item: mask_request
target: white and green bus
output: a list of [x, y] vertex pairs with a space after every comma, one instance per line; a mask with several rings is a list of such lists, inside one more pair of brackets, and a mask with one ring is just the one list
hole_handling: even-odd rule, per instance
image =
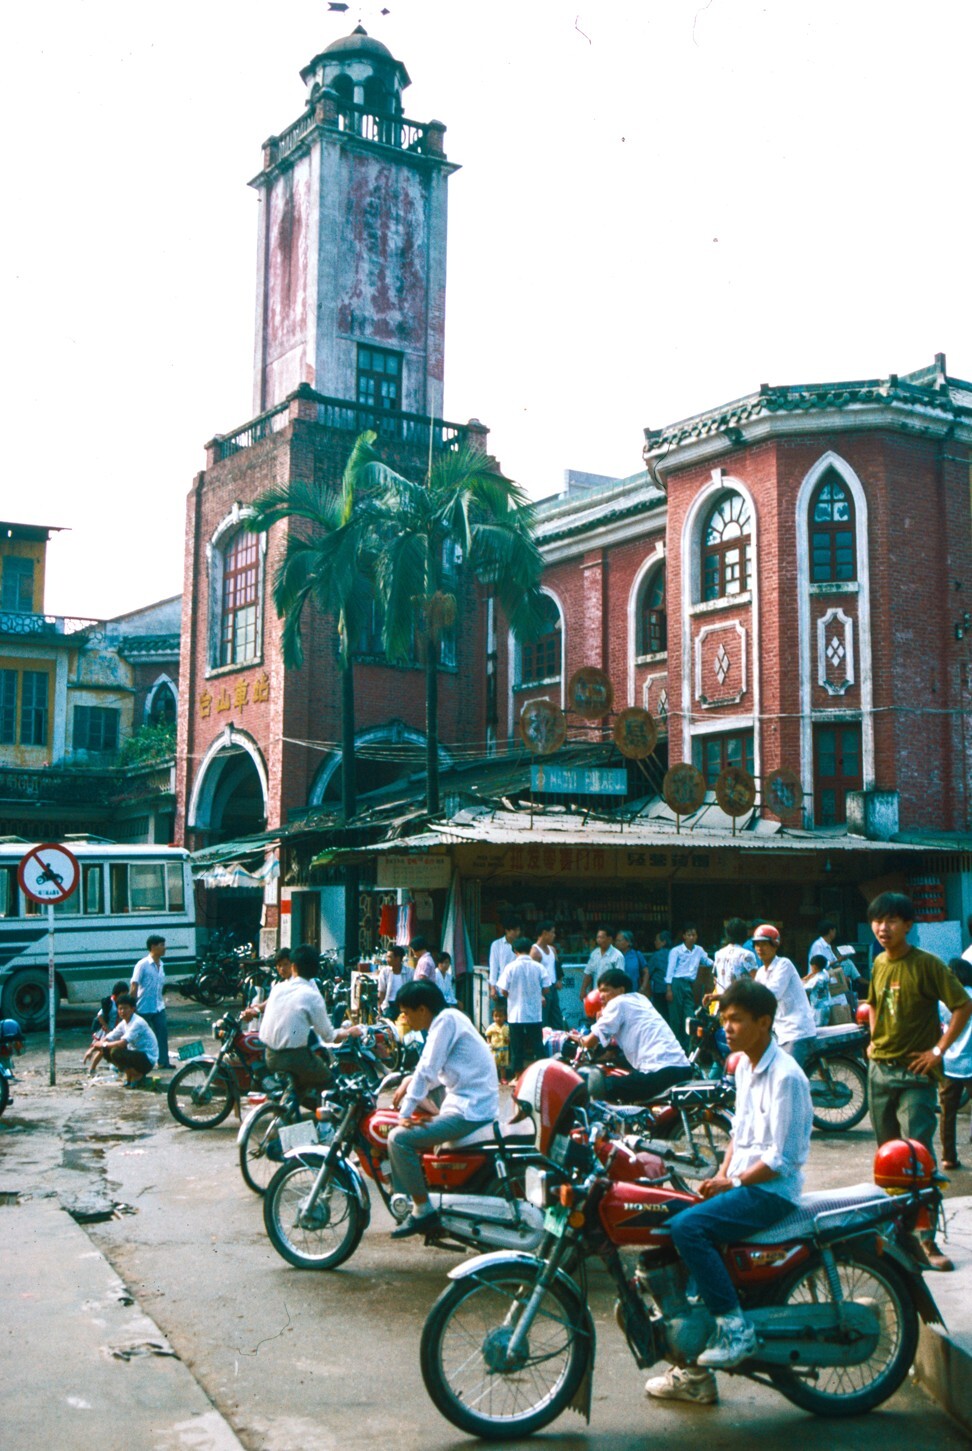
[[[80, 862], [81, 882], [72, 896], [55, 907], [55, 970], [58, 998], [72, 1004], [95, 1004], [109, 993], [115, 980], [130, 979], [135, 964], [145, 953], [146, 936], [154, 932], [166, 938], [165, 967], [169, 981], [193, 971], [196, 959], [196, 934], [193, 886], [188, 851], [168, 846], [69, 842], [69, 848]], [[43, 1029], [47, 1022], [48, 949], [47, 910], [26, 897], [18, 884], [17, 867], [33, 843], [0, 841], [0, 1015], [17, 1019], [25, 1030]]]

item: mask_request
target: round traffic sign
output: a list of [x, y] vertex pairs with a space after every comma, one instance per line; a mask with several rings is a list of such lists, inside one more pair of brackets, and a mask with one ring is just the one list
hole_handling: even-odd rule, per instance
[[36, 902], [43, 904], [56, 904], [64, 901], [76, 890], [80, 879], [80, 865], [73, 853], [64, 846], [54, 843], [43, 843], [31, 848], [22, 859], [18, 868], [18, 881], [25, 894]]

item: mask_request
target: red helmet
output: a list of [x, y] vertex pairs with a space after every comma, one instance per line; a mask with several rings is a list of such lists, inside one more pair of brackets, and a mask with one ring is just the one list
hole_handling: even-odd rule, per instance
[[734, 1051], [729, 1054], [725, 1063], [725, 1073], [728, 1075], [734, 1075], [741, 1060], [744, 1055], [739, 1051]]
[[586, 1101], [587, 1091], [585, 1080], [570, 1066], [555, 1059], [541, 1059], [528, 1066], [513, 1085], [513, 1097], [518, 1107], [520, 1117], [532, 1117], [536, 1131], [536, 1148], [541, 1154], [549, 1155], [553, 1139], [557, 1133], [564, 1134], [570, 1130], [574, 1108]]
[[915, 1189], [930, 1187], [935, 1171], [935, 1165], [931, 1153], [916, 1139], [895, 1139], [885, 1143], [878, 1148], [874, 1160], [874, 1183], [892, 1193], [900, 1193]]
[[600, 1014], [604, 1005], [602, 996], [598, 990], [594, 989], [587, 994], [583, 1001], [584, 1012], [587, 1018], [592, 1019], [596, 1019]]
[[867, 1003], [861, 1002], [856, 1010], [855, 1019], [857, 1024], [862, 1027], [870, 1029], [870, 1010]]
[[758, 926], [753, 934], [753, 942], [766, 941], [770, 942], [778, 947], [780, 943], [780, 934], [777, 928], [771, 924], [762, 924]]

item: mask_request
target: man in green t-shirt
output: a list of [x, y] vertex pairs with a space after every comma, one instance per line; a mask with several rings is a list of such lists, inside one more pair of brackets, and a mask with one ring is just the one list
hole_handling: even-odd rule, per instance
[[[906, 938], [916, 916], [911, 900], [901, 893], [881, 893], [868, 907], [869, 922], [883, 950], [874, 960], [868, 996], [871, 1038], [868, 1083], [871, 1122], [879, 1145], [895, 1138], [915, 1138], [934, 1156], [938, 1082], [944, 1052], [959, 1035], [972, 1013], [972, 1004], [958, 980], [941, 959], [910, 944]], [[950, 1271], [953, 1267], [929, 1235], [922, 1241], [930, 1267]], [[947, 1029], [941, 1030], [938, 1006], [940, 1001], [953, 1012]]]

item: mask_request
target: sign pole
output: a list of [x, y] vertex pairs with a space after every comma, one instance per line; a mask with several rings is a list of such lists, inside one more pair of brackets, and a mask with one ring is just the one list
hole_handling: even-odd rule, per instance
[[55, 935], [54, 904], [49, 902], [47, 906], [48, 928], [48, 984], [49, 1028], [49, 1086], [56, 1086], [55, 1026], [56, 1008], [55, 973]]

